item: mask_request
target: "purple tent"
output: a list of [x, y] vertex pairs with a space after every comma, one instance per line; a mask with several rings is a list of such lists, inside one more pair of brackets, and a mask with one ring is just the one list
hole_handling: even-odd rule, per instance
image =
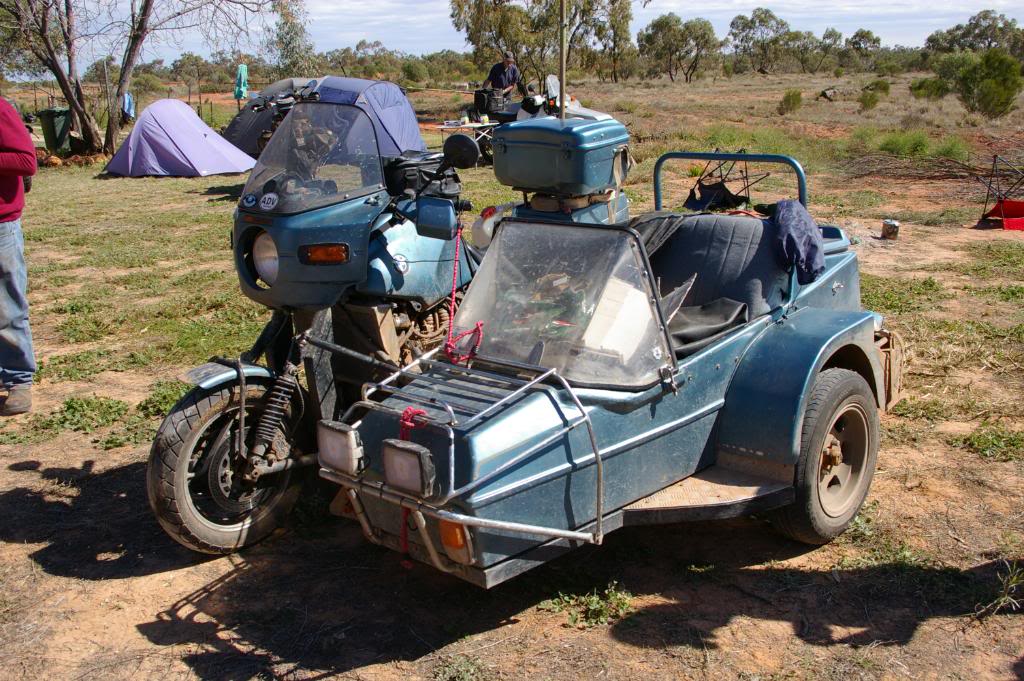
[[112, 174], [127, 176], [180, 176], [189, 177], [246, 172], [254, 166], [255, 160], [231, 144], [206, 125], [186, 103], [173, 99], [162, 99], [153, 103], [142, 112], [129, 135], [106, 167], [106, 171]]

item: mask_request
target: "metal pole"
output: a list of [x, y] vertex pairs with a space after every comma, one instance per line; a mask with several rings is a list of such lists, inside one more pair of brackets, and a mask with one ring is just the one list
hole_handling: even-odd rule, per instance
[[559, 41], [559, 75], [560, 87], [559, 92], [560, 114], [560, 119], [564, 121], [566, 117], [566, 0], [560, 0]]

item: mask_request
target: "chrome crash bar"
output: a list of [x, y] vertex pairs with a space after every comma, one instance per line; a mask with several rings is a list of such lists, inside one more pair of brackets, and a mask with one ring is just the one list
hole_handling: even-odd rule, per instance
[[[419, 528], [417, 513], [470, 526], [601, 544], [603, 537], [604, 503], [604, 479], [603, 462], [590, 416], [570, 384], [556, 369], [478, 355], [475, 360], [488, 366], [534, 375], [526, 379], [436, 360], [436, 348], [378, 382], [364, 384], [360, 401], [350, 406], [340, 420], [354, 426], [358, 421], [357, 414], [367, 411], [377, 411], [399, 417], [403, 412], [369, 398], [380, 393], [440, 411], [445, 417], [418, 416], [418, 424], [444, 432], [448, 441], [448, 487], [444, 495], [431, 505], [396, 491], [381, 482], [370, 482], [322, 467], [319, 475], [346, 488], [364, 532], [370, 541], [380, 542], [356, 497], [357, 490], [410, 510]], [[594, 531], [583, 532], [519, 523], [485, 519], [452, 512], [439, 507], [474, 490], [547, 447], [580, 425], [586, 426], [595, 464], [596, 490]], [[565, 424], [559, 429], [489, 472], [455, 489], [455, 427], [468, 428], [518, 398], [550, 381], [556, 382], [569, 396], [578, 412], [577, 416], [565, 419]], [[458, 379], [458, 390], [491, 401], [481, 408], [451, 403], [428, 394], [436, 386], [445, 384], [446, 379]], [[398, 385], [401, 378], [418, 381], [418, 393]], [[424, 527], [420, 532], [434, 563], [435, 552]], [[437, 372], [444, 376], [440, 377], [425, 372]]]

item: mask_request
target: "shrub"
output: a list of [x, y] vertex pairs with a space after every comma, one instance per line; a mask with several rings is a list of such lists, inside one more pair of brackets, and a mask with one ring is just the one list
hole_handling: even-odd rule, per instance
[[949, 84], [941, 78], [936, 77], [915, 79], [910, 86], [910, 92], [916, 98], [921, 99], [938, 100], [950, 93], [950, 89]]
[[834, 77], [838, 78], [843, 77], [845, 71], [843, 67], [836, 67], [833, 72]]
[[802, 95], [800, 90], [792, 89], [786, 91], [778, 105], [777, 110], [780, 115], [785, 115], [794, 112], [800, 108], [802, 104]]
[[428, 72], [424, 64], [419, 61], [407, 61], [402, 67], [402, 72], [403, 78], [407, 81], [420, 83], [428, 80], [429, 76]]
[[949, 136], [940, 141], [938, 145], [932, 150], [930, 155], [937, 157], [953, 159], [963, 162], [968, 161], [969, 152], [969, 148], [966, 142], [962, 138], [955, 136]]
[[1020, 62], [1004, 50], [996, 48], [987, 51], [979, 57], [969, 53], [954, 53], [937, 60], [933, 67], [940, 78], [949, 84], [969, 112], [981, 114], [988, 118], [1000, 118], [1014, 109], [1014, 100], [1024, 87]]
[[863, 88], [864, 90], [878, 93], [882, 95], [889, 95], [890, 91], [890, 86], [889, 82], [883, 79], [876, 79]]
[[875, 71], [880, 76], [894, 77], [903, 71], [901, 67], [894, 59], [880, 59], [875, 66]]
[[879, 104], [879, 96], [876, 92], [869, 90], [863, 90], [859, 96], [857, 101], [859, 102], [862, 112], [874, 109]]
[[885, 136], [879, 146], [879, 150], [898, 156], [910, 157], [927, 155], [929, 150], [929, 138], [923, 131], [914, 130], [894, 132]]

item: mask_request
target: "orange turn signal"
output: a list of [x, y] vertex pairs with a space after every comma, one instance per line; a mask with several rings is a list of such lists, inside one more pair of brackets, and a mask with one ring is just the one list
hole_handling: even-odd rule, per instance
[[442, 545], [449, 549], [459, 550], [466, 548], [466, 540], [464, 527], [460, 524], [443, 519], [439, 521], [439, 529]]
[[302, 246], [299, 251], [299, 258], [302, 263], [312, 265], [334, 265], [346, 263], [349, 259], [349, 245], [342, 243], [336, 244], [315, 244]]

